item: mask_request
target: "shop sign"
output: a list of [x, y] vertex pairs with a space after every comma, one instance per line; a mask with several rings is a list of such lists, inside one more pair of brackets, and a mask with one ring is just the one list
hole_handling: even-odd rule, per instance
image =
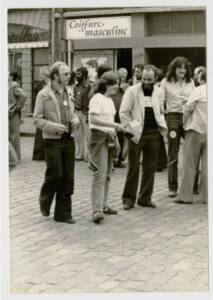
[[38, 31], [32, 27], [28, 26], [25, 26], [17, 24], [9, 24], [8, 29], [8, 43], [17, 43], [36, 42], [41, 41], [48, 40], [48, 32], [46, 31], [42, 31], [40, 30]]
[[123, 17], [117, 17], [95, 18], [73, 19], [66, 20], [66, 39], [73, 39], [71, 40], [80, 39], [94, 39], [117, 38], [131, 38], [131, 16], [125, 16]]

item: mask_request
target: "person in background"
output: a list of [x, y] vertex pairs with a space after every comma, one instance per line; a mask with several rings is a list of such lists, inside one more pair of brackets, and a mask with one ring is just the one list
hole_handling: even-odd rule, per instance
[[77, 132], [76, 133], [76, 137], [75, 139], [77, 148], [76, 155], [76, 159], [79, 160], [83, 160], [88, 161], [88, 151], [87, 147], [88, 129], [88, 116], [89, 98], [90, 84], [88, 78], [88, 71], [85, 67], [81, 67], [76, 70], [76, 77], [77, 83], [74, 88], [75, 110], [80, 122], [80, 124]]
[[201, 161], [201, 180], [200, 185], [201, 195], [203, 203], [207, 203], [208, 194], [207, 183], [207, 98], [206, 75], [206, 70], [199, 72], [197, 79], [200, 85], [194, 89], [187, 102], [184, 108], [184, 127], [186, 132], [184, 145], [183, 150], [183, 170], [179, 192], [177, 199], [173, 202], [180, 204], [193, 204], [193, 192], [194, 180], [196, 173], [198, 163]]
[[97, 73], [98, 63], [96, 59], [91, 59], [86, 62], [86, 67], [88, 71], [88, 77], [91, 85], [96, 81], [97, 77]]
[[130, 86], [141, 82], [143, 67], [145, 67], [141, 64], [136, 64], [134, 67], [133, 77], [132, 78], [128, 80], [128, 83]]
[[21, 80], [17, 73], [12, 71], [9, 75], [9, 81], [8, 98], [9, 120], [9, 140], [18, 157], [18, 161], [20, 161], [21, 157], [20, 136], [20, 126], [22, 111], [23, 108], [27, 98], [26, 94], [21, 87]]
[[[44, 152], [44, 144], [42, 134], [42, 130], [38, 128], [36, 128], [36, 130], [34, 142], [33, 153], [32, 160], [41, 161], [43, 161], [45, 153]], [[39, 75], [39, 82], [36, 88], [36, 97], [38, 93], [41, 90], [48, 84], [49, 80], [49, 67], [45, 66], [44, 66], [40, 68]]]
[[[157, 172], [161, 172], [165, 169], [167, 168], [167, 155], [164, 138], [161, 134], [160, 138], [160, 142], [159, 149], [158, 159], [156, 169]], [[156, 86], [160, 88], [160, 84], [164, 77], [163, 74], [162, 70], [161, 70], [158, 68], [156, 68], [157, 77], [156, 80]], [[163, 108], [163, 112], [165, 109], [166, 108]], [[161, 103], [160, 103], [161, 105], [163, 104]]]
[[206, 67], [202, 66], [199, 66], [195, 68], [194, 71], [193, 78], [195, 86], [196, 87], [200, 85], [199, 83], [198, 76], [199, 78], [199, 74], [202, 70], [202, 72], [205, 71], [206, 71]]
[[35, 105], [34, 116], [34, 124], [42, 130], [44, 142], [46, 167], [45, 178], [44, 182], [41, 188], [39, 199], [40, 209], [41, 214], [47, 218], [50, 214], [50, 210], [55, 194], [56, 196], [56, 201], [54, 213], [54, 220], [57, 222], [62, 222], [70, 224], [76, 223], [72, 216], [72, 201], [71, 197], [74, 191], [74, 177], [75, 155], [75, 145], [73, 137], [73, 133], [79, 125], [78, 117], [74, 113], [74, 102], [71, 94], [67, 88], [70, 77], [70, 70], [65, 63], [60, 61], [53, 64], [50, 69], [50, 83], [46, 86], [38, 93]]
[[[194, 83], [196, 87], [200, 85], [199, 83], [198, 76], [199, 78], [199, 73], [202, 71], [206, 72], [206, 67], [202, 66], [199, 66], [195, 68], [194, 71], [193, 77]], [[195, 178], [194, 186], [193, 191], [195, 195], [198, 195], [199, 193], [199, 170], [200, 160], [199, 160], [197, 168], [197, 170]]]
[[18, 159], [17, 154], [15, 150], [10, 141], [9, 142], [9, 148], [8, 146], [9, 154], [9, 171], [10, 171], [16, 167], [18, 163]]
[[152, 198], [157, 159], [158, 157], [160, 134], [167, 135], [167, 128], [164, 116], [161, 112], [159, 88], [155, 86], [156, 72], [156, 68], [151, 65], [146, 65], [143, 70], [141, 83], [136, 84], [128, 88], [124, 94], [119, 113], [121, 122], [125, 131], [132, 132], [133, 136], [129, 141], [128, 150], [128, 164], [127, 175], [122, 197], [124, 210], [129, 210], [134, 207], [136, 199], [138, 187], [140, 166], [140, 158], [142, 152], [142, 173], [139, 194], [138, 193], [137, 205], [144, 207], [156, 208], [156, 204], [152, 202]]
[[70, 76], [70, 78], [69, 82], [68, 87], [73, 95], [74, 98], [74, 90], [77, 82], [76, 79], [76, 73], [75, 71], [71, 71]]
[[112, 69], [112, 67], [110, 65], [106, 64], [101, 64], [101, 65], [97, 67], [97, 76], [96, 81], [95, 81], [91, 84], [91, 88], [89, 94], [89, 99], [90, 99], [96, 94], [98, 89], [99, 83], [101, 77], [105, 72], [113, 70]]
[[[113, 95], [111, 97], [114, 103], [116, 111], [115, 117], [115, 121], [116, 123], [120, 123], [119, 111], [121, 104], [123, 96], [126, 90], [129, 86], [126, 81], [128, 75], [128, 71], [124, 68], [120, 68], [117, 72], [119, 80], [118, 87], [116, 93]], [[114, 165], [115, 168], [122, 168], [126, 166], [123, 163], [123, 154], [124, 140], [124, 136], [123, 132], [118, 132], [117, 134], [120, 147], [120, 152], [118, 158], [118, 160]]]
[[117, 211], [109, 207], [108, 202], [109, 185], [112, 171], [114, 151], [118, 156], [118, 145], [116, 131], [122, 131], [123, 129], [121, 124], [114, 122], [114, 118], [116, 111], [111, 96], [115, 94], [118, 86], [118, 77], [116, 73], [109, 70], [102, 75], [98, 83], [96, 94], [91, 99], [89, 105], [89, 125], [90, 131], [88, 144], [90, 161], [90, 167], [93, 172], [93, 176], [91, 193], [92, 209], [92, 219], [94, 223], [98, 223], [105, 218], [103, 214], [117, 214]]
[[194, 88], [194, 84], [191, 75], [191, 63], [184, 57], [176, 57], [170, 63], [166, 74], [166, 78], [163, 79], [161, 83], [161, 89], [163, 102], [163, 106], [166, 107], [166, 118], [168, 129], [168, 175], [169, 197], [176, 197], [178, 188], [178, 159], [180, 144], [181, 137], [184, 138], [183, 117], [183, 107], [188, 100]]

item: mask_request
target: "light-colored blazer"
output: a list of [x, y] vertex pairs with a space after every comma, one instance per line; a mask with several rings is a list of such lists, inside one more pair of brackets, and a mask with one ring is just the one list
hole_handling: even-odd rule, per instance
[[[138, 145], [143, 129], [144, 125], [145, 111], [144, 100], [143, 102], [144, 94], [141, 86], [141, 82], [128, 88], [125, 93], [123, 97], [119, 113], [121, 122], [125, 129], [133, 133], [132, 141]], [[154, 88], [151, 99], [153, 106], [154, 113], [159, 132], [163, 135], [167, 135], [167, 127], [164, 116], [161, 109], [161, 102], [162, 102], [160, 89], [155, 85]]]
[[[50, 83], [42, 89], [38, 94], [36, 100], [34, 112], [34, 122], [35, 126], [41, 129], [44, 139], [61, 139], [61, 134], [56, 133], [56, 124], [61, 124], [61, 117], [59, 105], [57, 99], [53, 90]], [[70, 110], [70, 120], [73, 129], [78, 126], [79, 122], [78, 118], [74, 112], [74, 103], [72, 100], [72, 93], [68, 87], [67, 92]], [[73, 137], [73, 131], [71, 135]]]

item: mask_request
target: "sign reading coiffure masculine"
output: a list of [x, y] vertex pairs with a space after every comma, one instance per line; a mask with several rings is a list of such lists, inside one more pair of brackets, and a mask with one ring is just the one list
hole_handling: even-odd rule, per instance
[[131, 16], [125, 16], [123, 17], [117, 17], [95, 18], [73, 19], [66, 20], [66, 39], [73, 39], [71, 40], [80, 39], [93, 39], [116, 38], [127, 38], [131, 37]]

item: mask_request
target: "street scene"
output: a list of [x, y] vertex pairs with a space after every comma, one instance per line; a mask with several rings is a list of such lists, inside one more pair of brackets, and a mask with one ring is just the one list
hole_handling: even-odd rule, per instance
[[19, 294], [176, 292], [209, 292], [208, 204], [207, 113], [206, 20], [206, 7], [169, 7], [80, 8], [8, 9], [8, 105], [9, 197], [10, 293]]

